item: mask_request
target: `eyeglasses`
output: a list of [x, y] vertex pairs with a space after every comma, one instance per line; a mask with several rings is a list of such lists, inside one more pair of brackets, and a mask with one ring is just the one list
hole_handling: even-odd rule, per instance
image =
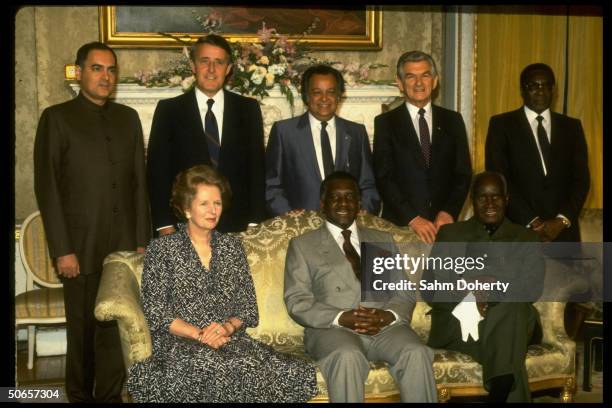
[[529, 82], [524, 85], [526, 89], [530, 92], [536, 92], [536, 91], [541, 89], [550, 91], [553, 87], [553, 84], [546, 82]]

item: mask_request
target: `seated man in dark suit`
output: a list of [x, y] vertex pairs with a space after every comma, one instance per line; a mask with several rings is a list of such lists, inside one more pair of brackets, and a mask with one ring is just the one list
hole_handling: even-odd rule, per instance
[[[454, 282], [452, 290], [439, 290], [420, 291], [431, 308], [431, 328], [428, 343], [429, 347], [455, 350], [469, 355], [483, 365], [483, 381], [491, 402], [517, 402], [530, 400], [525, 360], [528, 345], [539, 342], [541, 332], [538, 312], [532, 304], [541, 295], [543, 282], [544, 260], [540, 252], [538, 235], [523, 226], [512, 223], [505, 216], [508, 197], [504, 177], [498, 173], [484, 172], [475, 176], [472, 192], [474, 215], [471, 219], [441, 227], [429, 258], [450, 256], [454, 259], [470, 256], [476, 260], [479, 255], [485, 268], [468, 271], [444, 270], [439, 267], [426, 270], [423, 277], [430, 285], [434, 281]], [[459, 280], [495, 284], [501, 282], [508, 283], [506, 289], [492, 287], [488, 290], [457, 290]]]
[[362, 208], [371, 214], [378, 214], [380, 198], [376, 189], [372, 167], [369, 140], [364, 126], [336, 116], [336, 111], [341, 98], [345, 91], [344, 79], [339, 71], [327, 65], [317, 65], [307, 69], [302, 76], [301, 85], [301, 96], [309, 111], [301, 116], [276, 122], [272, 127], [266, 151], [266, 201], [269, 214], [275, 216], [294, 210], [319, 210], [319, 188], [322, 180], [333, 171], [340, 170], [350, 173], [357, 179], [362, 199]]
[[507, 216], [513, 222], [530, 227], [540, 235], [543, 241], [568, 242], [580, 242], [580, 235], [578, 218], [590, 188], [590, 178], [586, 142], [580, 120], [550, 111], [555, 88], [555, 78], [552, 69], [546, 64], [538, 63], [527, 66], [521, 73], [520, 84], [524, 106], [516, 110], [493, 116], [490, 120], [485, 149], [485, 169], [502, 173], [508, 182], [509, 199]]

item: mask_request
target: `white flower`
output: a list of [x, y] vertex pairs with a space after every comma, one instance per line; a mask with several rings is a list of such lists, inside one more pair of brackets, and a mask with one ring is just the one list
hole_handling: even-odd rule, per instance
[[287, 60], [287, 59], [284, 55], [280, 55], [279, 57], [279, 61], [284, 64], [286, 64]]
[[269, 63], [269, 59], [268, 57], [264, 55], [257, 61], [257, 63], [265, 65], [268, 65]]
[[169, 84], [172, 86], [177, 86], [181, 84], [183, 80], [181, 76], [175, 75], [168, 79]]
[[285, 72], [286, 68], [286, 64], [280, 65], [282, 64], [275, 64], [268, 67], [268, 72], [273, 74], [276, 75], [281, 75]]
[[266, 68], [261, 66], [258, 66], [257, 68], [259, 75], [265, 76], [268, 72]]
[[265, 77], [266, 79], [266, 85], [267, 87], [271, 87], [274, 85], [275, 79], [275, 75], [269, 72]]
[[182, 80], [181, 85], [182, 89], [185, 90], [189, 89], [192, 85], [195, 80], [195, 77], [192, 75]]
[[260, 74], [260, 71], [258, 70], [253, 72], [250, 78], [251, 78], [251, 82], [257, 85], [260, 85], [262, 82], [265, 76], [265, 73], [264, 75]]
[[344, 75], [343, 76], [347, 85], [351, 86], [355, 85], [356, 81], [356, 80], [355, 76], [349, 73], [344, 73]]
[[344, 70], [344, 65], [341, 63], [334, 63], [336, 64], [332, 64], [332, 68], [333, 68], [341, 72]]

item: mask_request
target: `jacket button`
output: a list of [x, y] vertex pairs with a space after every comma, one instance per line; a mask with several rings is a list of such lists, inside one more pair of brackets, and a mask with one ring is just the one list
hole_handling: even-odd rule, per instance
[[118, 213], [119, 210], [117, 206], [113, 207], [113, 213], [116, 213], [114, 214]]
[[117, 183], [113, 182], [112, 184], [112, 188], [115, 189], [117, 185]]
[[335, 288], [336, 292], [340, 292], [341, 288], [339, 287], [337, 287]]

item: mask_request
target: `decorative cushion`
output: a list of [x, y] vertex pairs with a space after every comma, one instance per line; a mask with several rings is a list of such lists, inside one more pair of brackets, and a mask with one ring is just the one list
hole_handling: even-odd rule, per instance
[[43, 288], [22, 293], [16, 296], [15, 301], [15, 315], [16, 319], [22, 319], [59, 318], [65, 317], [64, 301], [63, 294], [63, 288]]

